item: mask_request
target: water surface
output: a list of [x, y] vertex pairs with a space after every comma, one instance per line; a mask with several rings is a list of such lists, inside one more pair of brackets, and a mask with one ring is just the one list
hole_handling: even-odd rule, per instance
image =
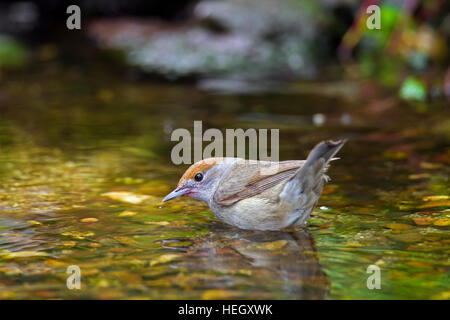
[[[0, 299], [75, 298], [112, 299], [241, 299], [449, 299], [449, 212], [450, 113], [444, 102], [437, 101], [416, 107], [399, 102], [395, 95], [364, 81], [285, 84], [265, 93], [256, 91], [238, 93], [206, 91], [187, 84], [160, 84], [132, 81], [113, 75], [51, 65], [42, 70], [1, 78], [0, 87]], [[221, 224], [201, 202], [185, 198], [162, 204], [159, 200], [175, 186], [187, 166], [174, 166], [170, 160], [170, 132], [179, 127], [192, 131], [194, 120], [202, 120], [205, 128], [280, 128], [280, 160], [304, 158], [312, 146], [324, 139], [344, 137], [350, 138], [329, 170], [332, 181], [326, 187], [307, 229], [289, 232], [261, 232], [243, 231]], [[67, 290], [68, 265], [78, 265], [82, 271], [81, 290]], [[369, 290], [366, 286], [368, 265], [380, 266], [381, 290]], [[138, 198], [123, 198], [124, 191]], [[318, 125], [323, 116], [326, 123]]]

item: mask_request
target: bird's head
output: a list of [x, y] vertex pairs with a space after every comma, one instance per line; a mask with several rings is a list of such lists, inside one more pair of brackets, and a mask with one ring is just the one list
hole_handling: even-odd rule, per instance
[[186, 195], [196, 199], [201, 200], [209, 204], [209, 202], [221, 178], [226, 170], [227, 165], [224, 165], [224, 158], [209, 158], [197, 162], [188, 168], [179, 181], [178, 186], [161, 201], [165, 202], [177, 198], [183, 195]]

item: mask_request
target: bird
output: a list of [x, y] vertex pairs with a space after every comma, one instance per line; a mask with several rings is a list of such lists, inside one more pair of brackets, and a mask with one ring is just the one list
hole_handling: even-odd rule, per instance
[[319, 143], [311, 150], [306, 160], [267, 161], [228, 157], [218, 157], [203, 159], [191, 165], [182, 176], [176, 188], [161, 201], [165, 202], [185, 195], [206, 202], [215, 216], [222, 222], [241, 229], [267, 231], [277, 231], [293, 227], [305, 227], [313, 209], [316, 205], [323, 190], [324, 184], [330, 180], [326, 173], [330, 161], [338, 159], [334, 157], [347, 140], [327, 140]]

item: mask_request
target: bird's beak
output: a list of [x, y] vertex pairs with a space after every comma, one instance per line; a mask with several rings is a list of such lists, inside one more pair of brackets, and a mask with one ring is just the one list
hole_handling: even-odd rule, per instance
[[165, 202], [181, 196], [188, 192], [188, 188], [183, 188], [177, 187], [177, 188], [167, 195], [162, 201], [163, 202]]

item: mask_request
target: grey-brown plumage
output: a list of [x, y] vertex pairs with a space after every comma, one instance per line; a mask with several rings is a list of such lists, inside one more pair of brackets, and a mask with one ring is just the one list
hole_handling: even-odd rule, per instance
[[[307, 221], [322, 192], [324, 184], [328, 179], [325, 173], [329, 162], [346, 141], [340, 141], [325, 141], [318, 144], [310, 153], [306, 160], [295, 160], [279, 162], [257, 161], [246, 160], [237, 158], [215, 158], [203, 160], [191, 166], [182, 177], [177, 188], [163, 200], [166, 201], [184, 194], [205, 201], [210, 207], [213, 212], [221, 221], [243, 229], [260, 230], [278, 230], [293, 226], [304, 225]], [[200, 182], [193, 179], [200, 173], [203, 177]]]

